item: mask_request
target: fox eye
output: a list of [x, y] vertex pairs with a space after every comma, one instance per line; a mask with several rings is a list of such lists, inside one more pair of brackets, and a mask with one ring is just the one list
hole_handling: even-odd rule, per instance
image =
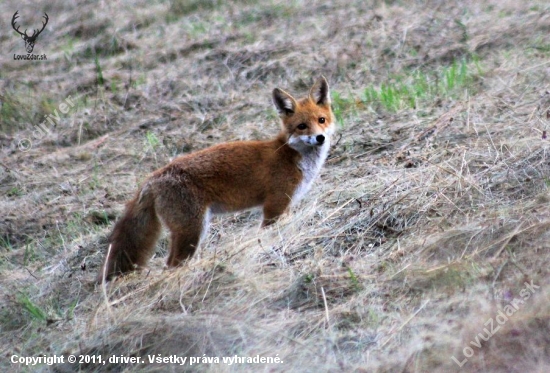
[[319, 123], [324, 124], [325, 122], [325, 118], [323, 117], [321, 117], [318, 119]]
[[297, 128], [297, 129], [301, 130], [305, 130], [307, 127], [308, 126], [304, 123], [302, 123], [298, 125]]

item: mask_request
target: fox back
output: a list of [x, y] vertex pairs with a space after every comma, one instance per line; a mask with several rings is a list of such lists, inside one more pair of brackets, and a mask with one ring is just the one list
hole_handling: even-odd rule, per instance
[[289, 93], [277, 88], [273, 90], [273, 101], [281, 119], [282, 129], [276, 139], [261, 141], [240, 141], [221, 144], [179, 157], [149, 176], [135, 196], [127, 205], [124, 215], [115, 225], [110, 238], [110, 246], [97, 281], [102, 281], [145, 265], [153, 253], [155, 243], [163, 223], [171, 233], [170, 252], [167, 263], [169, 267], [177, 266], [192, 256], [207, 230], [211, 215], [263, 206], [263, 227], [273, 224], [291, 205], [296, 203], [307, 193], [327, 157], [330, 146], [330, 138], [334, 131], [334, 117], [331, 110], [329, 88], [326, 78], [322, 77], [312, 86], [307, 97], [300, 100], [294, 99]]

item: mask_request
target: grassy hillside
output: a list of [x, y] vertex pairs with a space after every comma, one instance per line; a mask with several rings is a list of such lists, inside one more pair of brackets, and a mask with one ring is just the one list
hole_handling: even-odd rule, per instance
[[[550, 117], [550, 6], [547, 1], [335, 1], [322, 4], [313, 1], [245, 0], [227, 2], [215, 0], [7, 1], [0, 3], [0, 252], [0, 370], [5, 371], [52, 371], [333, 372], [547, 372], [550, 368], [550, 158], [547, 134]], [[176, 156], [222, 142], [275, 137], [280, 125], [271, 101], [271, 90], [277, 86], [301, 97], [321, 73], [329, 79], [338, 128], [327, 163], [307, 198], [271, 229], [258, 229], [262, 214], [256, 210], [215, 218], [199, 253], [182, 269], [164, 270], [168, 238], [162, 237], [148, 271], [137, 272], [99, 288], [93, 282], [106, 250], [106, 238], [127, 201], [147, 175]], [[117, 362], [26, 366], [11, 363], [11, 357], [52, 355], [139, 356], [144, 363]], [[24, 41], [11, 29], [11, 16], [19, 9], [21, 29], [39, 27], [44, 11], [50, 19], [32, 53], [47, 55], [47, 61], [15, 61], [13, 54], [25, 54]], [[257, 357], [279, 358], [274, 363], [221, 362], [223, 357]], [[186, 364], [148, 362], [152, 355], [187, 357]]]

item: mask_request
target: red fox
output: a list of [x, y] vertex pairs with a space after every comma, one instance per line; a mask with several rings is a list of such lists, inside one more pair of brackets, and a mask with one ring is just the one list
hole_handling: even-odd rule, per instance
[[128, 202], [124, 214], [115, 225], [110, 238], [110, 246], [99, 274], [97, 281], [102, 282], [145, 265], [154, 252], [154, 247], [160, 233], [162, 222], [170, 231], [170, 250], [167, 262], [168, 267], [176, 267], [192, 256], [207, 230], [211, 214], [223, 213], [263, 206], [263, 227], [270, 225], [294, 203], [298, 202], [308, 191], [327, 157], [330, 145], [330, 138], [334, 131], [335, 121], [331, 108], [329, 86], [325, 78], [321, 77], [315, 82], [306, 98], [297, 101], [288, 93], [278, 88], [273, 89], [273, 101], [282, 122], [282, 130], [275, 139], [263, 141], [240, 141], [221, 144], [176, 158], [167, 165], [151, 174], [137, 192], [133, 200]]

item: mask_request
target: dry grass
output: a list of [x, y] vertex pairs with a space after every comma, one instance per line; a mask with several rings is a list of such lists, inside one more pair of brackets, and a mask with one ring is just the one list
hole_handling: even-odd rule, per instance
[[[1, 212], [0, 227], [0, 365], [3, 371], [48, 371], [49, 366], [27, 368], [10, 364], [10, 356], [89, 354], [137, 356], [280, 356], [283, 364], [201, 364], [180, 368], [173, 364], [90, 364], [81, 368], [87, 371], [244, 371], [447, 372], [454, 371], [529, 372], [550, 370], [550, 257], [548, 249], [550, 217], [548, 140], [544, 138], [550, 115], [550, 7], [546, 2], [488, 1], [338, 1], [322, 5], [307, 1], [185, 1], [37, 2], [8, 0], [1, 3], [0, 29], [9, 30], [9, 16], [19, 8], [24, 24], [36, 24], [44, 10], [51, 21], [35, 46], [35, 54], [47, 53], [47, 62], [12, 61], [12, 54], [24, 52], [22, 40], [10, 32], [0, 36], [3, 54], [0, 75]], [[301, 95], [320, 73], [329, 79], [340, 126], [327, 164], [309, 196], [275, 227], [260, 231], [258, 210], [215, 219], [199, 255], [181, 270], [163, 271], [166, 239], [161, 240], [149, 271], [132, 274], [101, 289], [92, 283], [106, 249], [105, 238], [124, 204], [144, 177], [175, 155], [225, 141], [273, 137], [279, 127], [269, 94], [276, 85]], [[526, 282], [539, 286], [489, 340], [474, 345], [487, 324], [522, 294]], [[34, 127], [70, 96], [76, 104], [43, 139], [33, 139]], [[461, 368], [451, 358], [463, 361], [466, 346], [474, 353]], [[24, 153], [17, 144], [26, 137], [34, 142]], [[78, 371], [78, 365], [54, 366], [58, 372]]]

